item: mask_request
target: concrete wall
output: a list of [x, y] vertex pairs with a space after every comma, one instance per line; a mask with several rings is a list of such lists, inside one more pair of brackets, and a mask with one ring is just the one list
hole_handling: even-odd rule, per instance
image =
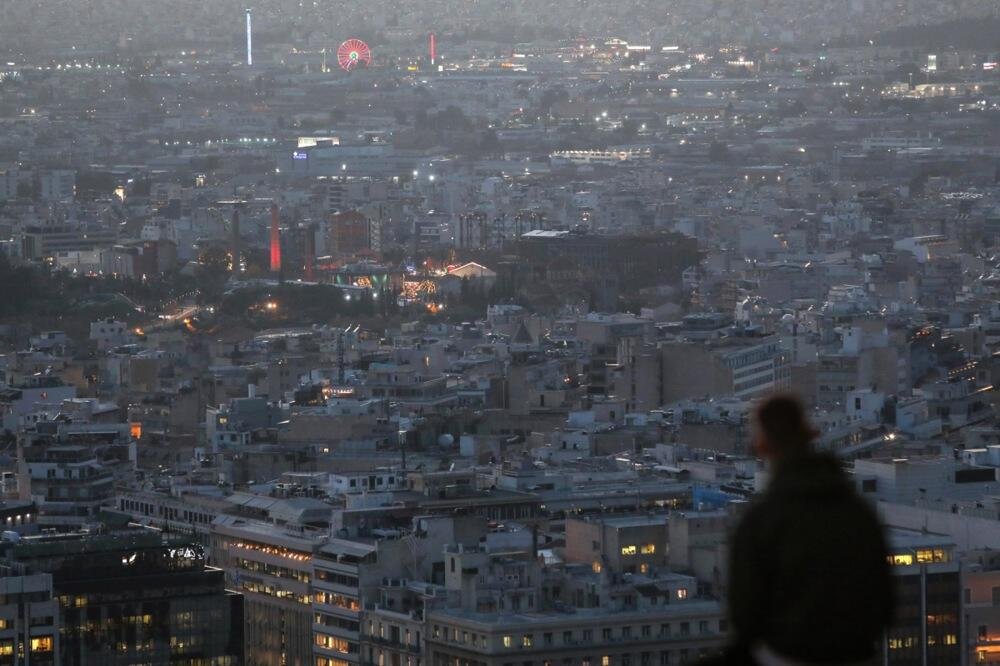
[[890, 526], [923, 531], [949, 536], [954, 542], [958, 551], [988, 548], [996, 548], [1000, 541], [1000, 521], [962, 515], [948, 512], [934, 511], [907, 505], [879, 502], [877, 508], [884, 522]]

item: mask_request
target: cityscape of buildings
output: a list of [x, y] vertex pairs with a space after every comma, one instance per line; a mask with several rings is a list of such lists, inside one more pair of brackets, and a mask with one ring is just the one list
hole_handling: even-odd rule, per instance
[[668, 666], [696, 663], [728, 642], [727, 575], [731, 531], [769, 476], [752, 447], [754, 405], [776, 391], [800, 395], [818, 432], [816, 447], [833, 455], [885, 523], [898, 594], [896, 618], [878, 648], [880, 665], [921, 666], [1000, 663], [1000, 30], [996, 2], [763, 0], [747, 2], [371, 2], [21, 0], [0, 8], [0, 665], [181, 664], [212, 666]]

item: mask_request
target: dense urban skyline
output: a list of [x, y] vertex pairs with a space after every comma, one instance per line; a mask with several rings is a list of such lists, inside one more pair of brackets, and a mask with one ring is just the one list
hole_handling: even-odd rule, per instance
[[[768, 395], [794, 394], [806, 410], [798, 434], [819, 451], [832, 497], [859, 504], [875, 537], [882, 524], [896, 612], [872, 649], [882, 665], [1000, 664], [1000, 420], [1000, 11], [995, 1], [771, 0], [696, 2], [508, 0], [335, 3], [316, 0], [20, 0], [0, 4], [0, 537], [0, 664], [162, 664], [276, 666], [671, 666], [696, 663], [741, 640], [748, 617], [732, 610], [736, 526], [759, 531], [790, 486], [753, 415]], [[804, 566], [787, 589], [819, 589], [825, 574]], [[836, 546], [855, 537], [810, 526]]]

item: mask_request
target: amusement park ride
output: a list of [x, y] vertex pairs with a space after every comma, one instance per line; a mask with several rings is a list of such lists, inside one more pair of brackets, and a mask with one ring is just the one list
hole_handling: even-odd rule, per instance
[[[357, 38], [349, 38], [340, 44], [337, 49], [336, 54], [339, 67], [346, 72], [350, 72], [359, 67], [368, 67], [372, 61], [372, 52], [367, 43]], [[248, 68], [253, 66], [253, 32], [252, 9], [248, 7], [245, 11], [246, 51], [246, 64]], [[429, 60], [432, 67], [437, 63], [437, 49], [436, 38], [434, 34], [429, 34]], [[323, 60], [321, 71], [327, 72], [326, 56], [327, 50], [322, 48]]]
[[341, 43], [337, 50], [337, 60], [340, 67], [344, 70], [349, 72], [361, 65], [366, 66], [370, 65], [372, 58], [371, 52], [369, 47], [363, 40], [352, 38]]

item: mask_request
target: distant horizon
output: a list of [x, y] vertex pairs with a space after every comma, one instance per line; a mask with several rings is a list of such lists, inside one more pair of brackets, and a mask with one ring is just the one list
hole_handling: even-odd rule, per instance
[[[154, 3], [123, 3], [118, 0], [24, 0], [0, 9], [0, 50], [29, 53], [70, 47], [82, 51], [116, 50], [123, 39], [128, 47], [165, 48], [172, 38], [191, 44], [224, 44], [239, 37], [245, 9], [254, 9], [254, 29], [260, 45], [306, 38], [311, 44], [324, 33], [328, 41], [354, 36], [369, 40], [379, 37], [392, 46], [407, 32], [437, 32], [440, 38], [480, 36], [510, 43], [534, 39], [571, 39], [576, 36], [618, 37], [638, 43], [674, 42], [700, 46], [722, 41], [761, 47], [793, 47], [828, 45], [857, 45], [906, 28], [919, 29], [952, 23], [955, 44], [983, 42], [979, 20], [1000, 16], [1000, 4], [987, 0], [946, 3], [930, 0], [911, 1], [903, 14], [877, 2], [856, 0], [844, 10], [840, 0], [797, 0], [791, 3], [718, 1], [709, 9], [701, 2], [678, 3], [656, 9], [652, 17], [645, 17], [643, 0], [608, 3], [552, 0], [544, 11], [537, 0], [520, 0], [514, 3], [487, 0], [471, 5], [464, 0], [425, 0], [400, 6], [387, 0], [333, 6], [315, 1], [300, 8], [298, 0], [267, 0], [249, 3], [241, 0], [164, 0]], [[933, 39], [933, 31], [923, 31]]]

